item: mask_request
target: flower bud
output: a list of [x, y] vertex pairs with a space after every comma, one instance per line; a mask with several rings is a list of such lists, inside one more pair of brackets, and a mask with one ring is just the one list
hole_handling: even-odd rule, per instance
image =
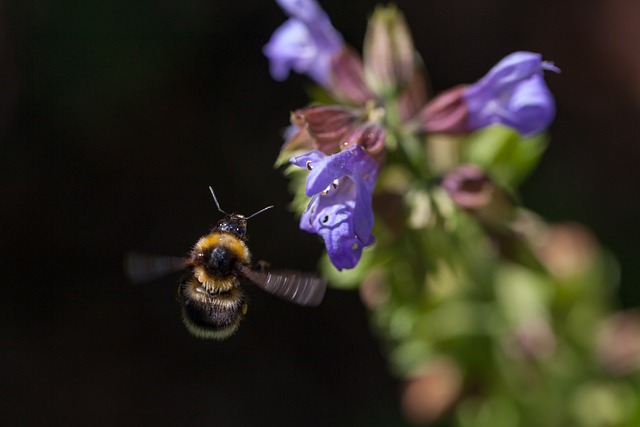
[[547, 319], [539, 317], [534, 317], [524, 322], [511, 334], [505, 338], [503, 344], [506, 352], [511, 358], [523, 360], [536, 361], [547, 359], [552, 356], [556, 348], [556, 337]]
[[624, 375], [636, 371], [640, 368], [640, 312], [633, 310], [614, 314], [603, 322], [598, 331], [597, 350], [598, 359], [604, 368], [610, 373], [614, 375]]
[[424, 69], [421, 66], [416, 68], [416, 69], [408, 83], [398, 96], [398, 108], [401, 121], [405, 122], [413, 118], [427, 102], [427, 93], [425, 73]]
[[514, 218], [515, 208], [503, 190], [496, 186], [489, 176], [480, 167], [470, 164], [464, 164], [457, 167], [446, 175], [442, 182], [442, 187], [459, 207], [468, 211], [478, 219], [483, 225], [493, 229], [503, 229], [508, 222]]
[[386, 133], [383, 127], [378, 122], [367, 122], [355, 127], [343, 143], [341, 149], [347, 149], [355, 145], [359, 145], [363, 147], [368, 154], [377, 159], [379, 154], [383, 152]]
[[462, 377], [459, 367], [453, 360], [443, 357], [429, 363], [422, 371], [407, 381], [402, 396], [402, 406], [405, 417], [413, 423], [422, 425], [431, 423], [443, 415], [457, 400], [462, 390]]
[[551, 225], [542, 236], [535, 249], [538, 257], [551, 274], [560, 279], [570, 279], [583, 276], [590, 273], [597, 260], [599, 249], [599, 244], [596, 238], [585, 226], [575, 223]]
[[334, 96], [339, 100], [356, 105], [362, 105], [375, 97], [373, 93], [368, 88], [364, 80], [364, 71], [362, 62], [358, 54], [350, 47], [345, 45], [340, 52], [332, 57], [331, 66], [331, 79], [330, 88]]
[[366, 274], [359, 288], [359, 295], [361, 300], [366, 307], [371, 310], [375, 310], [389, 300], [390, 292], [387, 282], [386, 284], [385, 272], [381, 269], [373, 269]]
[[468, 112], [468, 108], [463, 96], [466, 89], [466, 85], [459, 85], [442, 93], [428, 103], [420, 112], [418, 117], [423, 131], [434, 133], [437, 132], [456, 133], [460, 133], [468, 131], [466, 124]]
[[415, 60], [415, 53], [412, 38], [408, 27], [403, 15], [396, 7], [377, 7], [369, 21], [363, 49], [365, 79], [369, 87], [376, 93], [383, 96], [394, 94], [399, 89], [408, 83], [414, 72]]

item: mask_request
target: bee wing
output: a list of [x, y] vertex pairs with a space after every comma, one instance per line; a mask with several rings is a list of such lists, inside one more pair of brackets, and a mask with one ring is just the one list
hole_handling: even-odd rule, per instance
[[266, 291], [272, 294], [292, 302], [305, 306], [316, 306], [320, 304], [324, 296], [326, 289], [326, 281], [316, 275], [294, 271], [257, 271], [241, 265], [240, 270], [241, 274]]
[[125, 272], [131, 281], [135, 283], [144, 283], [152, 280], [183, 269], [188, 265], [187, 261], [181, 257], [152, 255], [133, 252], [125, 255], [124, 264]]

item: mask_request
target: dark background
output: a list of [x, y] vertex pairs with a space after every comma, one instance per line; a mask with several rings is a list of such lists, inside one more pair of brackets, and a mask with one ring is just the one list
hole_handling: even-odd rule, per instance
[[[220, 218], [206, 186], [213, 185], [224, 210], [249, 213], [272, 203], [276, 208], [250, 221], [251, 247], [256, 258], [268, 259], [274, 266], [313, 270], [322, 247], [315, 237], [298, 230], [296, 218], [287, 210], [287, 182], [272, 166], [290, 110], [305, 104], [307, 79], [295, 75], [283, 84], [271, 80], [261, 48], [286, 17], [271, 1], [154, 0], [32, 0], [2, 2], [0, 9], [0, 305], [0, 418], [8, 425], [333, 425], [403, 425], [398, 405], [400, 385], [391, 377], [356, 293], [331, 290], [320, 309], [301, 309], [249, 288], [253, 305], [237, 335], [223, 343], [194, 340], [181, 325], [175, 297], [175, 276], [138, 287], [129, 284], [122, 273], [122, 253], [131, 249], [180, 256]], [[640, 7], [630, 1], [407, 0], [397, 2], [405, 12], [432, 79], [434, 92], [481, 77], [498, 59], [515, 50], [538, 51], [561, 68], [563, 74], [547, 76], [558, 102], [558, 117], [551, 129], [552, 144], [538, 172], [525, 184], [524, 202], [553, 221], [577, 220], [586, 223], [619, 258], [623, 271], [618, 292], [623, 306], [638, 306], [639, 169], [640, 77]], [[322, 3], [348, 42], [360, 49], [368, 17], [376, 1], [326, 1]]]

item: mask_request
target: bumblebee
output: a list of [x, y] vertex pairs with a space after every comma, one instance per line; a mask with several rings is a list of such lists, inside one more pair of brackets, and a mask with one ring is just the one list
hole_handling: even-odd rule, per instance
[[247, 245], [247, 220], [271, 208], [267, 207], [247, 217], [236, 213], [228, 214], [221, 209], [213, 189], [209, 187], [217, 208], [224, 216], [209, 233], [198, 240], [186, 257], [162, 257], [137, 254], [129, 254], [126, 258], [126, 270], [130, 278], [135, 282], [147, 281], [165, 274], [187, 268], [189, 273], [179, 282], [177, 297], [181, 308], [183, 323], [192, 334], [200, 338], [223, 340], [235, 333], [242, 319], [247, 314], [247, 297], [241, 286], [241, 279], [246, 278], [267, 292], [297, 304], [305, 306], [316, 306], [322, 301], [326, 288], [326, 282], [315, 275], [292, 271], [266, 271], [262, 264], [253, 265], [250, 251]]

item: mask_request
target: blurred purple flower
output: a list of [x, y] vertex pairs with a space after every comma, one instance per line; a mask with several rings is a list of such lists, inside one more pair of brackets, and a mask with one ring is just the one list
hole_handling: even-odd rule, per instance
[[504, 58], [489, 71], [481, 80], [467, 87], [463, 95], [468, 107], [467, 127], [472, 130], [499, 123], [513, 128], [526, 136], [543, 131], [549, 126], [555, 115], [555, 101], [544, 80], [543, 75], [544, 70], [559, 72], [560, 70], [551, 63], [543, 61], [540, 54], [528, 52], [515, 52]]
[[328, 87], [330, 83], [331, 58], [340, 52], [344, 43], [341, 35], [332, 25], [328, 16], [315, 0], [276, 0], [279, 4], [291, 18], [277, 29], [263, 49], [263, 53], [268, 57], [270, 64], [270, 72], [273, 78], [280, 81], [287, 78], [291, 69], [301, 74], [306, 74], [324, 87]]
[[361, 256], [363, 248], [372, 245], [375, 240], [371, 233], [374, 219], [372, 208], [372, 194], [375, 186], [379, 165], [359, 144], [346, 150], [329, 156], [316, 149], [305, 154], [291, 159], [291, 163], [297, 166], [310, 169], [306, 185], [306, 194], [312, 198], [301, 218], [300, 228], [311, 233], [315, 233], [323, 238], [330, 260], [338, 270], [355, 267]]

